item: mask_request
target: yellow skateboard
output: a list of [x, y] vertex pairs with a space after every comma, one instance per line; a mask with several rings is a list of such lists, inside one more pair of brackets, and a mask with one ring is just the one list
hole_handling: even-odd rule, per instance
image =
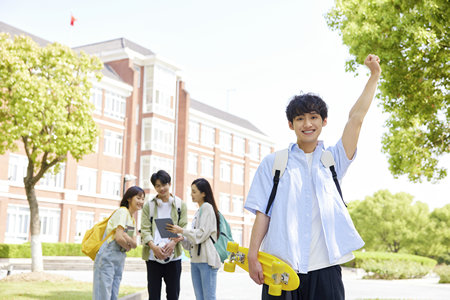
[[[274, 256], [264, 252], [258, 252], [258, 259], [262, 266], [264, 278], [264, 283], [269, 286], [269, 294], [275, 296], [281, 296], [282, 290], [289, 291], [297, 289], [300, 283], [299, 277], [293, 269], [287, 264], [285, 262]], [[248, 248], [242, 247], [237, 243], [229, 241], [227, 245], [227, 250], [231, 253], [229, 257], [225, 262], [224, 266], [224, 270], [228, 272], [234, 272], [236, 264], [246, 271], [248, 272]]]

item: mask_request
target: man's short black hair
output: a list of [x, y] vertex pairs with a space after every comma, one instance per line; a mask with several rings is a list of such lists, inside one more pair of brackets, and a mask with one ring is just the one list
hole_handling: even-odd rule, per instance
[[327, 117], [327, 111], [328, 111], [326, 103], [322, 99], [322, 98], [317, 95], [310, 93], [305, 94], [295, 95], [290, 101], [286, 109], [286, 114], [288, 121], [293, 122], [294, 118], [302, 114], [314, 112], [318, 113], [321, 117], [323, 122]]
[[163, 170], [159, 170], [158, 172], [152, 174], [150, 180], [154, 187], [155, 185], [157, 180], [159, 180], [161, 184], [170, 184], [171, 182], [171, 177], [167, 172]]

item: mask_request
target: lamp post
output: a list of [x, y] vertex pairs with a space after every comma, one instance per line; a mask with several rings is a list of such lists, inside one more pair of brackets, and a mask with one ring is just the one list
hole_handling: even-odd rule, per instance
[[126, 182], [135, 180], [137, 177], [133, 175], [129, 174], [125, 174], [123, 180], [123, 195], [125, 194], [125, 190]]

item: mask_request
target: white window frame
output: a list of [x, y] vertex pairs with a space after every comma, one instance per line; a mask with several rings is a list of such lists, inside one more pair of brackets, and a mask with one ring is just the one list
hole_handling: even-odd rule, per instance
[[209, 178], [213, 178], [214, 174], [214, 159], [210, 157], [205, 156], [201, 156], [201, 175], [204, 177]]
[[27, 242], [29, 233], [29, 228], [30, 216], [29, 207], [25, 206], [19, 205], [8, 204], [7, 211], [7, 220], [4, 243], [14, 243], [14, 244]]
[[224, 213], [229, 213], [230, 211], [230, 194], [224, 193], [219, 193], [219, 203], [220, 211]]
[[116, 157], [122, 157], [123, 147], [123, 133], [121, 133], [105, 129], [104, 132], [104, 145], [103, 154], [106, 155]]
[[48, 208], [40, 207], [39, 214], [41, 225], [40, 227], [41, 239], [42, 242], [55, 243], [59, 241], [60, 227], [60, 218], [61, 210], [58, 208]]
[[43, 177], [40, 179], [39, 184], [41, 186], [51, 187], [56, 188], [64, 188], [65, 169], [65, 165], [63, 162], [60, 166], [59, 172], [57, 174], [53, 174], [54, 167], [53, 167], [45, 173]]
[[125, 118], [126, 112], [126, 99], [125, 97], [109, 91], [105, 91], [105, 100], [104, 115], [113, 118], [117, 119], [122, 120]]
[[95, 169], [79, 166], [77, 168], [77, 190], [83, 193], [96, 193], [97, 174], [97, 170]]
[[243, 215], [244, 210], [244, 200], [243, 196], [233, 195], [232, 197], [233, 209], [233, 213], [239, 215]]
[[121, 192], [121, 185], [122, 179], [121, 174], [112, 172], [104, 171], [102, 171], [101, 176], [101, 193], [105, 195], [113, 196], [119, 198], [120, 198]]
[[28, 164], [28, 160], [27, 156], [14, 154], [11, 153], [9, 156], [8, 171], [8, 180], [18, 183], [23, 185], [23, 179], [26, 175]]
[[197, 175], [198, 173], [198, 159], [199, 155], [195, 153], [189, 152], [188, 152], [187, 171], [187, 173], [194, 175]]
[[95, 108], [94, 113], [96, 113], [100, 115], [102, 114], [102, 104], [103, 90], [99, 88], [95, 87], [93, 87], [91, 91], [91, 97], [90, 99], [92, 103], [93, 103]]
[[250, 159], [258, 161], [260, 160], [260, 158], [259, 143], [252, 141], [250, 141], [249, 144], [249, 155]]
[[168, 154], [173, 154], [174, 150], [174, 144], [175, 128], [174, 123], [170, 122], [157, 118], [144, 118], [142, 125], [142, 150], [152, 150]]
[[94, 223], [94, 212], [84, 211], [77, 211], [76, 216], [76, 231], [74, 241], [76, 243], [81, 243], [82, 240], [86, 231], [87, 230], [93, 227]]
[[221, 162], [220, 163], [220, 180], [226, 182], [230, 182], [231, 180], [231, 164], [232, 163], [223, 161]]
[[269, 146], [262, 144], [261, 143], [260, 154], [260, 158], [262, 159], [271, 153], [271, 149], [270, 146]]
[[233, 164], [233, 174], [232, 179], [234, 184], [244, 185], [244, 166], [236, 164]]
[[245, 139], [242, 137], [234, 135], [233, 138], [233, 152], [235, 155], [244, 156], [245, 154]]
[[198, 144], [200, 141], [200, 124], [197, 122], [193, 121], [189, 121], [188, 136], [189, 143], [190, 142]]
[[221, 150], [225, 152], [231, 153], [232, 151], [232, 137], [231, 133], [223, 131], [222, 130], [219, 134], [219, 142]]
[[213, 127], [203, 124], [201, 126], [201, 136], [200, 138], [202, 146], [213, 147], [215, 146], [215, 130]]

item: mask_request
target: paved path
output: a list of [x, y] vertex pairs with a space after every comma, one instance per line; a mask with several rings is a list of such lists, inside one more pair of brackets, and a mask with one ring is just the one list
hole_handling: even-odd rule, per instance
[[[438, 284], [438, 276], [432, 276], [422, 279], [398, 280], [366, 280], [360, 279], [360, 275], [350, 269], [343, 269], [343, 279], [346, 291], [346, 299], [411, 299], [450, 300], [450, 284]], [[246, 272], [236, 268], [236, 273], [228, 273], [219, 269], [217, 287], [217, 300], [245, 300], [260, 299], [260, 295], [261, 287], [257, 285], [251, 280]], [[183, 263], [183, 270], [181, 278], [181, 295], [180, 300], [188, 300], [195, 299], [194, 293], [190, 276], [189, 267], [188, 263]], [[127, 285], [142, 287], [145, 292], [146, 284], [146, 272], [141, 270], [134, 271], [125, 271], [122, 280], [122, 284]], [[49, 272], [64, 275], [80, 281], [92, 282], [92, 270], [50, 270]], [[0, 271], [0, 278], [6, 277], [6, 270]], [[12, 273], [24, 272], [28, 272], [25, 270], [17, 270]]]

